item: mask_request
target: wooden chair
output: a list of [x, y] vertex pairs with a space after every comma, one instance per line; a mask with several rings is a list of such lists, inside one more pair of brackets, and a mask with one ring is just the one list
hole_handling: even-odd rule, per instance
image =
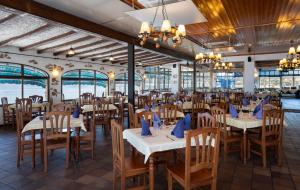
[[[57, 111], [59, 112], [49, 112], [44, 115], [43, 124], [43, 146], [44, 154], [44, 172], [47, 172], [48, 168], [48, 153], [49, 149], [51, 151], [57, 149], [66, 149], [66, 167], [70, 166], [69, 165], [70, 151], [70, 112], [61, 112]], [[66, 128], [68, 130], [63, 130]], [[49, 121], [47, 119], [48, 117]]]
[[229, 104], [227, 102], [223, 101], [221, 101], [218, 105], [218, 107], [224, 110], [225, 110], [226, 113], [230, 112], [229, 111]]
[[[267, 148], [271, 147], [275, 147], [275, 150], [277, 150], [277, 157], [278, 165], [280, 166], [282, 162], [282, 144], [283, 126], [284, 114], [282, 110], [276, 109], [271, 109], [269, 110], [264, 110], [263, 114], [263, 118], [262, 131], [261, 135], [257, 135], [249, 136], [248, 141], [248, 158], [250, 158], [250, 153], [253, 153], [262, 157], [263, 167], [266, 168], [267, 164]], [[260, 147], [260, 151], [258, 150], [251, 149], [253, 144], [259, 147]]]
[[32, 120], [32, 100], [28, 98], [25, 98], [21, 99], [17, 98], [16, 101], [16, 110], [18, 110], [22, 112], [23, 116], [23, 120], [26, 124], [27, 123]]
[[[227, 154], [231, 152], [233, 152], [240, 151], [241, 159], [242, 157], [243, 137], [241, 133], [234, 131], [231, 130], [230, 125], [229, 127], [226, 123], [226, 114], [224, 110], [218, 107], [215, 106], [211, 108], [211, 112], [216, 121], [216, 126], [220, 128], [221, 130], [221, 141], [224, 145], [224, 160], [228, 159], [227, 158]], [[230, 145], [231, 145], [235, 143], [239, 143], [240, 145], [240, 149], [230, 149]]]
[[133, 105], [130, 103], [128, 103], [128, 107], [129, 117], [129, 124], [128, 128], [135, 128], [135, 115]]
[[[143, 159], [139, 158], [141, 157], [132, 156], [129, 158], [125, 158], [124, 148], [123, 131], [122, 125], [119, 124], [114, 120], [111, 121], [112, 139], [113, 161], [113, 190], [117, 189], [117, 179], [121, 177], [121, 189], [124, 190], [126, 189], [126, 178], [131, 178], [133, 177], [147, 175], [149, 170], [147, 165], [143, 163]], [[145, 184], [145, 179], [142, 187], [139, 187], [139, 189], [147, 189], [147, 186]]]
[[[195, 130], [189, 131], [186, 138], [185, 159], [185, 163], [177, 163], [176, 165], [167, 167], [168, 175], [168, 189], [171, 190], [173, 189], [173, 179], [179, 183], [185, 190], [193, 189], [198, 188], [196, 187], [211, 185], [211, 189], [216, 190], [217, 186], [217, 174], [219, 153], [220, 135], [220, 128], [201, 128]], [[195, 142], [195, 148], [192, 143], [192, 142]]]
[[57, 104], [52, 105], [52, 109], [50, 110], [54, 111], [67, 112], [72, 112], [74, 108], [72, 107], [75, 107], [71, 104], [67, 103], [59, 103]]
[[80, 100], [80, 106], [87, 105], [91, 105], [93, 100], [93, 94], [91, 93], [85, 93], [81, 94], [79, 98]]
[[[17, 110], [16, 114], [17, 132], [17, 150], [18, 148], [17, 155], [17, 167], [21, 166], [20, 165], [20, 161], [23, 160], [24, 155], [27, 154], [31, 154], [32, 162], [32, 167], [35, 168], [35, 154], [36, 148], [39, 148], [40, 150], [42, 161], [43, 159], [43, 150], [42, 133], [38, 134], [35, 134], [35, 131], [31, 131], [27, 133], [22, 133], [22, 131], [24, 127], [23, 115], [21, 111]], [[36, 144], [39, 144], [39, 147], [36, 146]]]
[[29, 99], [31, 99], [33, 103], [43, 103], [43, 96], [35, 95], [31, 95], [33, 96], [29, 96]]
[[103, 101], [94, 101], [93, 104], [93, 114], [92, 118], [93, 120], [93, 124], [95, 128], [95, 137], [96, 135], [96, 129], [97, 125], [101, 125], [104, 131], [104, 135], [107, 136], [110, 129], [110, 122], [111, 116], [110, 112], [109, 107], [110, 102], [105, 100], [101, 100]]
[[197, 128], [208, 127], [215, 127], [216, 123], [215, 118], [213, 116], [206, 112], [207, 113], [199, 113], [198, 116], [197, 124]]
[[141, 96], [138, 96], [138, 108], [141, 109], [139, 108], [143, 108], [147, 105], [150, 106], [151, 104], [151, 100], [149, 96], [143, 96], [145, 95]]
[[165, 93], [161, 96], [163, 96], [163, 100], [166, 104], [169, 103], [171, 96], [172, 98], [173, 93], [167, 93], [169, 92]]
[[[152, 123], [153, 119], [152, 120], [154, 113], [155, 112], [149, 111], [142, 111], [144, 112], [135, 113], [135, 126], [136, 128], [140, 128], [142, 127], [141, 120], [143, 116], [147, 122], [148, 119], [150, 126], [153, 126], [153, 121]], [[159, 117], [159, 112], [157, 112], [156, 113]]]
[[13, 112], [9, 109], [9, 105], [8, 102], [7, 97], [3, 97], [1, 98], [3, 117], [3, 122], [5, 126], [8, 125], [12, 125], [14, 128], [15, 124], [15, 116]]
[[125, 98], [122, 97], [118, 99], [120, 100], [118, 101], [119, 103], [117, 115], [115, 117], [116, 120], [123, 125], [124, 124], [125, 110]]
[[167, 123], [171, 122], [175, 122], [177, 119], [177, 112], [178, 110], [177, 105], [168, 104], [164, 104], [159, 107], [159, 114], [160, 118], [166, 121]]
[[200, 113], [205, 113], [205, 101], [201, 96], [195, 95], [192, 98], [192, 115], [191, 113], [192, 119], [192, 127], [195, 128], [197, 128], [194, 126], [197, 126], [197, 121], [199, 112]]

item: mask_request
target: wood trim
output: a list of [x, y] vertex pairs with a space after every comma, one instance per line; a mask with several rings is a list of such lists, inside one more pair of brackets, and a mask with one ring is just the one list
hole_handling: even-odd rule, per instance
[[14, 14], [12, 14], [8, 16], [4, 18], [3, 17], [0, 21], [0, 24], [5, 22], [18, 16]]
[[[92, 61], [96, 61], [96, 60], [109, 58], [111, 56], [115, 57], [116, 59], [121, 58], [128, 57], [128, 53], [127, 51], [123, 52], [124, 51], [123, 49], [121, 53], [119, 53], [117, 52], [109, 54], [109, 53], [101, 57], [99, 57], [91, 58]], [[136, 49], [135, 51], [135, 55], [139, 55], [144, 53], [148, 51], [146, 51], [141, 49]]]
[[[65, 37], [69, 35], [71, 35], [75, 33], [75, 31], [69, 31], [69, 32], [55, 36], [51, 38], [37, 42], [21, 48], [19, 48], [20, 51], [24, 51], [35, 48], [36, 47], [38, 47], [46, 44], [57, 40], [61, 38]], [[39, 52], [39, 54], [42, 52], [37, 51], [38, 54]]]
[[[87, 44], [80, 46], [72, 48], [76, 51], [81, 50], [79, 49], [84, 49], [88, 47], [100, 44], [107, 42], [109, 41], [104, 39], [102, 40], [101, 40]], [[69, 49], [65, 49], [67, 50], [64, 50], [56, 52], [53, 53], [54, 56], [57, 56], [62, 54], [66, 54]]]
[[125, 3], [131, 7], [133, 7], [135, 9], [144, 9], [145, 8], [142, 4], [137, 1], [139, 0], [120, 0]]
[[[60, 23], [84, 30], [118, 40], [139, 46], [140, 46], [139, 41], [137, 38], [120, 32], [99, 24], [84, 19], [45, 5], [31, 0], [13, 0], [15, 1], [7, 0], [0, 0], [0, 4], [7, 7], [21, 11]], [[194, 56], [184, 53], [176, 51], [170, 48], [161, 47], [158, 49], [156, 49], [154, 43], [148, 42], [144, 45], [144, 49], [145, 48], [161, 53], [181, 59], [194, 60]]]
[[49, 24], [45, 24], [47, 25], [44, 25], [28, 32], [20, 35], [16, 36], [13, 37], [8, 39], [1, 42], [0, 43], [0, 47], [3, 46], [7, 45], [7, 44], [20, 39], [24, 38], [33, 34], [36, 33], [44, 31], [49, 27]]
[[116, 51], [121, 51], [127, 49], [126, 47], [121, 47], [113, 50], [109, 50], [99, 53], [92, 54], [82, 57], [79, 58], [82, 59], [86, 59], [84, 58], [94, 57], [100, 55], [105, 55], [111, 52]]
[[[76, 56], [81, 55], [88, 53], [97, 51], [105, 49], [110, 48], [117, 46], [120, 46], [121, 44], [117, 42], [112, 42], [114, 43], [106, 44], [106, 45], [91, 49], [80, 52], [76, 54]], [[83, 59], [87, 57], [88, 57], [90, 56], [86, 56], [81, 59]]]
[[70, 41], [65, 43], [53, 46], [40, 50], [38, 50], [42, 53], [47, 51], [47, 50], [59, 48], [66, 46], [67, 46], [81, 42], [87, 40], [94, 38], [93, 36], [84, 36], [86, 37], [79, 38], [75, 40]]

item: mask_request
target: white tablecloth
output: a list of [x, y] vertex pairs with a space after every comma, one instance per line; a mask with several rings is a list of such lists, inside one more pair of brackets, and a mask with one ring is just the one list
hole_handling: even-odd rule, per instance
[[[185, 116], [183, 112], [177, 111], [177, 117], [180, 118], [184, 118]], [[145, 109], [138, 109], [137, 108], [136, 113], [139, 113], [145, 111]], [[155, 109], [155, 111], [156, 111], [156, 110]]]
[[[43, 109], [48, 106], [49, 106], [49, 103], [48, 102], [45, 102], [41, 103], [32, 103], [32, 108], [35, 109], [39, 108]], [[10, 106], [9, 104], [9, 109], [16, 109], [16, 104], [11, 104]]]
[[[148, 159], [152, 153], [166, 151], [176, 149], [185, 148], [186, 144], [186, 139], [184, 138], [176, 138], [175, 136], [171, 135], [171, 132], [174, 127], [175, 126], [170, 126], [162, 129], [156, 134], [155, 130], [151, 127], [150, 129], [152, 134], [152, 136], [141, 136], [141, 128], [127, 129], [123, 131], [123, 138], [125, 139], [134, 147], [141, 153], [146, 156], [145, 157], [144, 162], [146, 163]], [[200, 144], [202, 144], [201, 140], [201, 136], [200, 139]], [[194, 144], [193, 140], [192, 142], [192, 146]]]
[[[83, 113], [90, 112], [94, 111], [93, 110], [93, 105], [85, 105], [81, 107], [83, 109]], [[109, 108], [107, 108], [111, 111], [114, 111], [118, 109], [114, 104], [109, 104]]]
[[[190, 101], [188, 102], [183, 102], [182, 107], [183, 110], [192, 110], [192, 102]], [[205, 109], [210, 110], [210, 106], [207, 104], [205, 104], [204, 107]]]
[[[32, 130], [38, 130], [43, 129], [43, 120], [42, 120], [38, 117], [37, 117], [31, 121], [25, 125], [25, 126], [22, 131], [22, 133]], [[70, 122], [71, 128], [79, 127], [83, 130], [86, 131], [86, 129], [84, 125], [83, 119], [83, 115], [79, 115], [81, 116], [78, 118], [73, 118], [71, 114], [70, 118]], [[64, 125], [66, 126], [67, 119], [64, 119]], [[50, 120], [45, 121], [48, 123], [50, 123]], [[47, 126], [50, 126], [50, 124], [47, 124]]]

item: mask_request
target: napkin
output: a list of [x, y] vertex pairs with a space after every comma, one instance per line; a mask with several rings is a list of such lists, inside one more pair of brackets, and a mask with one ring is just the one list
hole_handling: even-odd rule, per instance
[[262, 119], [263, 117], [263, 109], [260, 109], [255, 115], [256, 119]]
[[184, 130], [190, 130], [191, 128], [191, 118], [190, 114], [187, 114], [184, 119]]
[[243, 98], [242, 101], [243, 106], [247, 106], [251, 103], [250, 102], [247, 98]]
[[252, 99], [253, 101], [257, 101], [257, 97], [254, 95], [253, 94]]
[[159, 128], [161, 122], [159, 116], [158, 117], [157, 113], [154, 112], [153, 117], [153, 127], [155, 128]]
[[142, 117], [141, 122], [142, 126], [141, 135], [144, 136], [148, 136], [152, 135], [150, 129], [149, 128], [149, 124], [150, 126], [149, 122], [146, 122], [144, 118], [145, 117]]
[[263, 105], [264, 104], [270, 103], [269, 102], [271, 98], [270, 94], [269, 96], [268, 94], [267, 96], [263, 98], [262, 103], [263, 101]]
[[152, 110], [155, 110], [156, 106], [154, 102], [152, 104]]
[[231, 116], [231, 117], [236, 118], [238, 118], [238, 114], [236, 108], [231, 104], [230, 103], [229, 112]]
[[81, 110], [80, 107], [76, 107], [72, 114], [73, 118], [79, 118]]
[[260, 104], [256, 106], [253, 112], [253, 115], [257, 115], [255, 114], [261, 110], [261, 104]]
[[176, 125], [172, 132], [171, 131], [171, 135], [173, 135], [177, 137], [178, 138], [184, 138], [184, 120], [179, 120], [176, 124]]
[[149, 109], [150, 109], [148, 105], [145, 105], [144, 109], [146, 110], [144, 111], [149, 111]]

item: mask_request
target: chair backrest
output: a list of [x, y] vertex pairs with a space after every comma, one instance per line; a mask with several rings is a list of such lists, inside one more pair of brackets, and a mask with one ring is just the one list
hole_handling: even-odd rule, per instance
[[130, 103], [128, 103], [128, 107], [129, 121], [129, 128], [135, 128], [135, 115], [133, 105]]
[[221, 101], [220, 103], [219, 101], [218, 107], [220, 107], [220, 108], [225, 110], [226, 113], [228, 113], [229, 108], [229, 104], [227, 102], [223, 101]]
[[216, 106], [215, 106], [211, 108], [211, 113], [212, 115], [215, 119], [216, 123], [216, 127], [220, 128], [224, 133], [225, 138], [227, 135], [227, 129], [226, 118], [226, 114], [225, 110], [220, 108]]
[[21, 139], [22, 131], [24, 127], [23, 115], [21, 111], [20, 110], [16, 110], [16, 121], [17, 137], [19, 142]]
[[160, 118], [162, 118], [167, 121], [173, 121], [177, 119], [177, 105], [169, 104], [164, 104], [159, 107], [159, 112]]
[[23, 119], [27, 121], [30, 121], [32, 118], [32, 100], [28, 98], [25, 98], [21, 99], [17, 98], [16, 101], [16, 109], [22, 112], [23, 116]]
[[205, 113], [199, 113], [198, 115], [197, 124], [197, 128], [208, 127], [216, 127], [216, 122], [214, 117], [208, 113], [207, 112]]
[[9, 104], [8, 103], [8, 101], [7, 97], [1, 97], [1, 100], [2, 106], [5, 105]]
[[52, 110], [52, 112], [48, 112], [44, 115], [43, 122], [43, 136], [45, 144], [48, 140], [54, 140], [61, 139], [65, 138], [65, 139], [69, 140], [70, 134], [70, 112], [58, 111], [53, 112]]
[[100, 121], [103, 120], [101, 121], [108, 120], [110, 117], [110, 113], [109, 108], [110, 102], [106, 100], [102, 100], [98, 101], [93, 101], [93, 121], [95, 125], [96, 121]]
[[[142, 127], [141, 120], [143, 116], [145, 120], [149, 122], [150, 126], [153, 126], [153, 122], [152, 121], [154, 120], [152, 120], [154, 112], [150, 111], [145, 111], [137, 113], [135, 115], [135, 126], [136, 128], [140, 128]], [[159, 116], [159, 112], [155, 112], [158, 114]]]
[[168, 93], [164, 93], [163, 96], [163, 98], [165, 103], [169, 103], [170, 99], [170, 97], [174, 94], [172, 93], [166, 92]]
[[118, 109], [119, 107], [118, 114], [118, 115], [121, 119], [122, 125], [124, 121], [124, 116], [125, 102], [125, 98], [124, 97], [120, 97], [119, 100], [119, 105]]
[[190, 182], [191, 176], [196, 172], [205, 169], [211, 170], [211, 178], [216, 178], [217, 176], [218, 160], [219, 156], [220, 134], [220, 129], [215, 127], [213, 128], [202, 128], [194, 130], [188, 131], [186, 139], [185, 160], [185, 182], [187, 187]]
[[138, 108], [144, 108], [146, 104], [147, 105], [150, 106], [151, 102], [151, 98], [148, 96], [143, 96], [145, 95], [141, 96], [138, 96]]
[[33, 103], [43, 103], [43, 96], [35, 95], [33, 95], [31, 96], [28, 97], [32, 100]]
[[69, 103], [60, 103], [52, 105], [52, 109], [50, 110], [55, 111], [68, 112], [72, 112], [74, 108], [74, 105], [73, 105]]
[[112, 120], [111, 123], [111, 127], [112, 143], [113, 161], [113, 166], [114, 168], [119, 170], [122, 174], [120, 175], [125, 174], [122, 172], [125, 172], [125, 166], [124, 149], [123, 130], [123, 129], [122, 125], [118, 124], [115, 120]]
[[266, 110], [278, 109], [281, 107], [278, 107], [272, 104], [264, 104], [263, 107], [264, 112]]
[[91, 105], [93, 100], [93, 94], [91, 93], [85, 93], [81, 94], [79, 98], [80, 98], [80, 106], [87, 105]]
[[281, 141], [282, 137], [283, 127], [284, 114], [282, 110], [278, 109], [271, 109], [267, 110], [264, 110], [263, 115], [262, 135], [262, 141], [265, 142], [266, 140], [271, 138], [272, 140], [277, 141]]

